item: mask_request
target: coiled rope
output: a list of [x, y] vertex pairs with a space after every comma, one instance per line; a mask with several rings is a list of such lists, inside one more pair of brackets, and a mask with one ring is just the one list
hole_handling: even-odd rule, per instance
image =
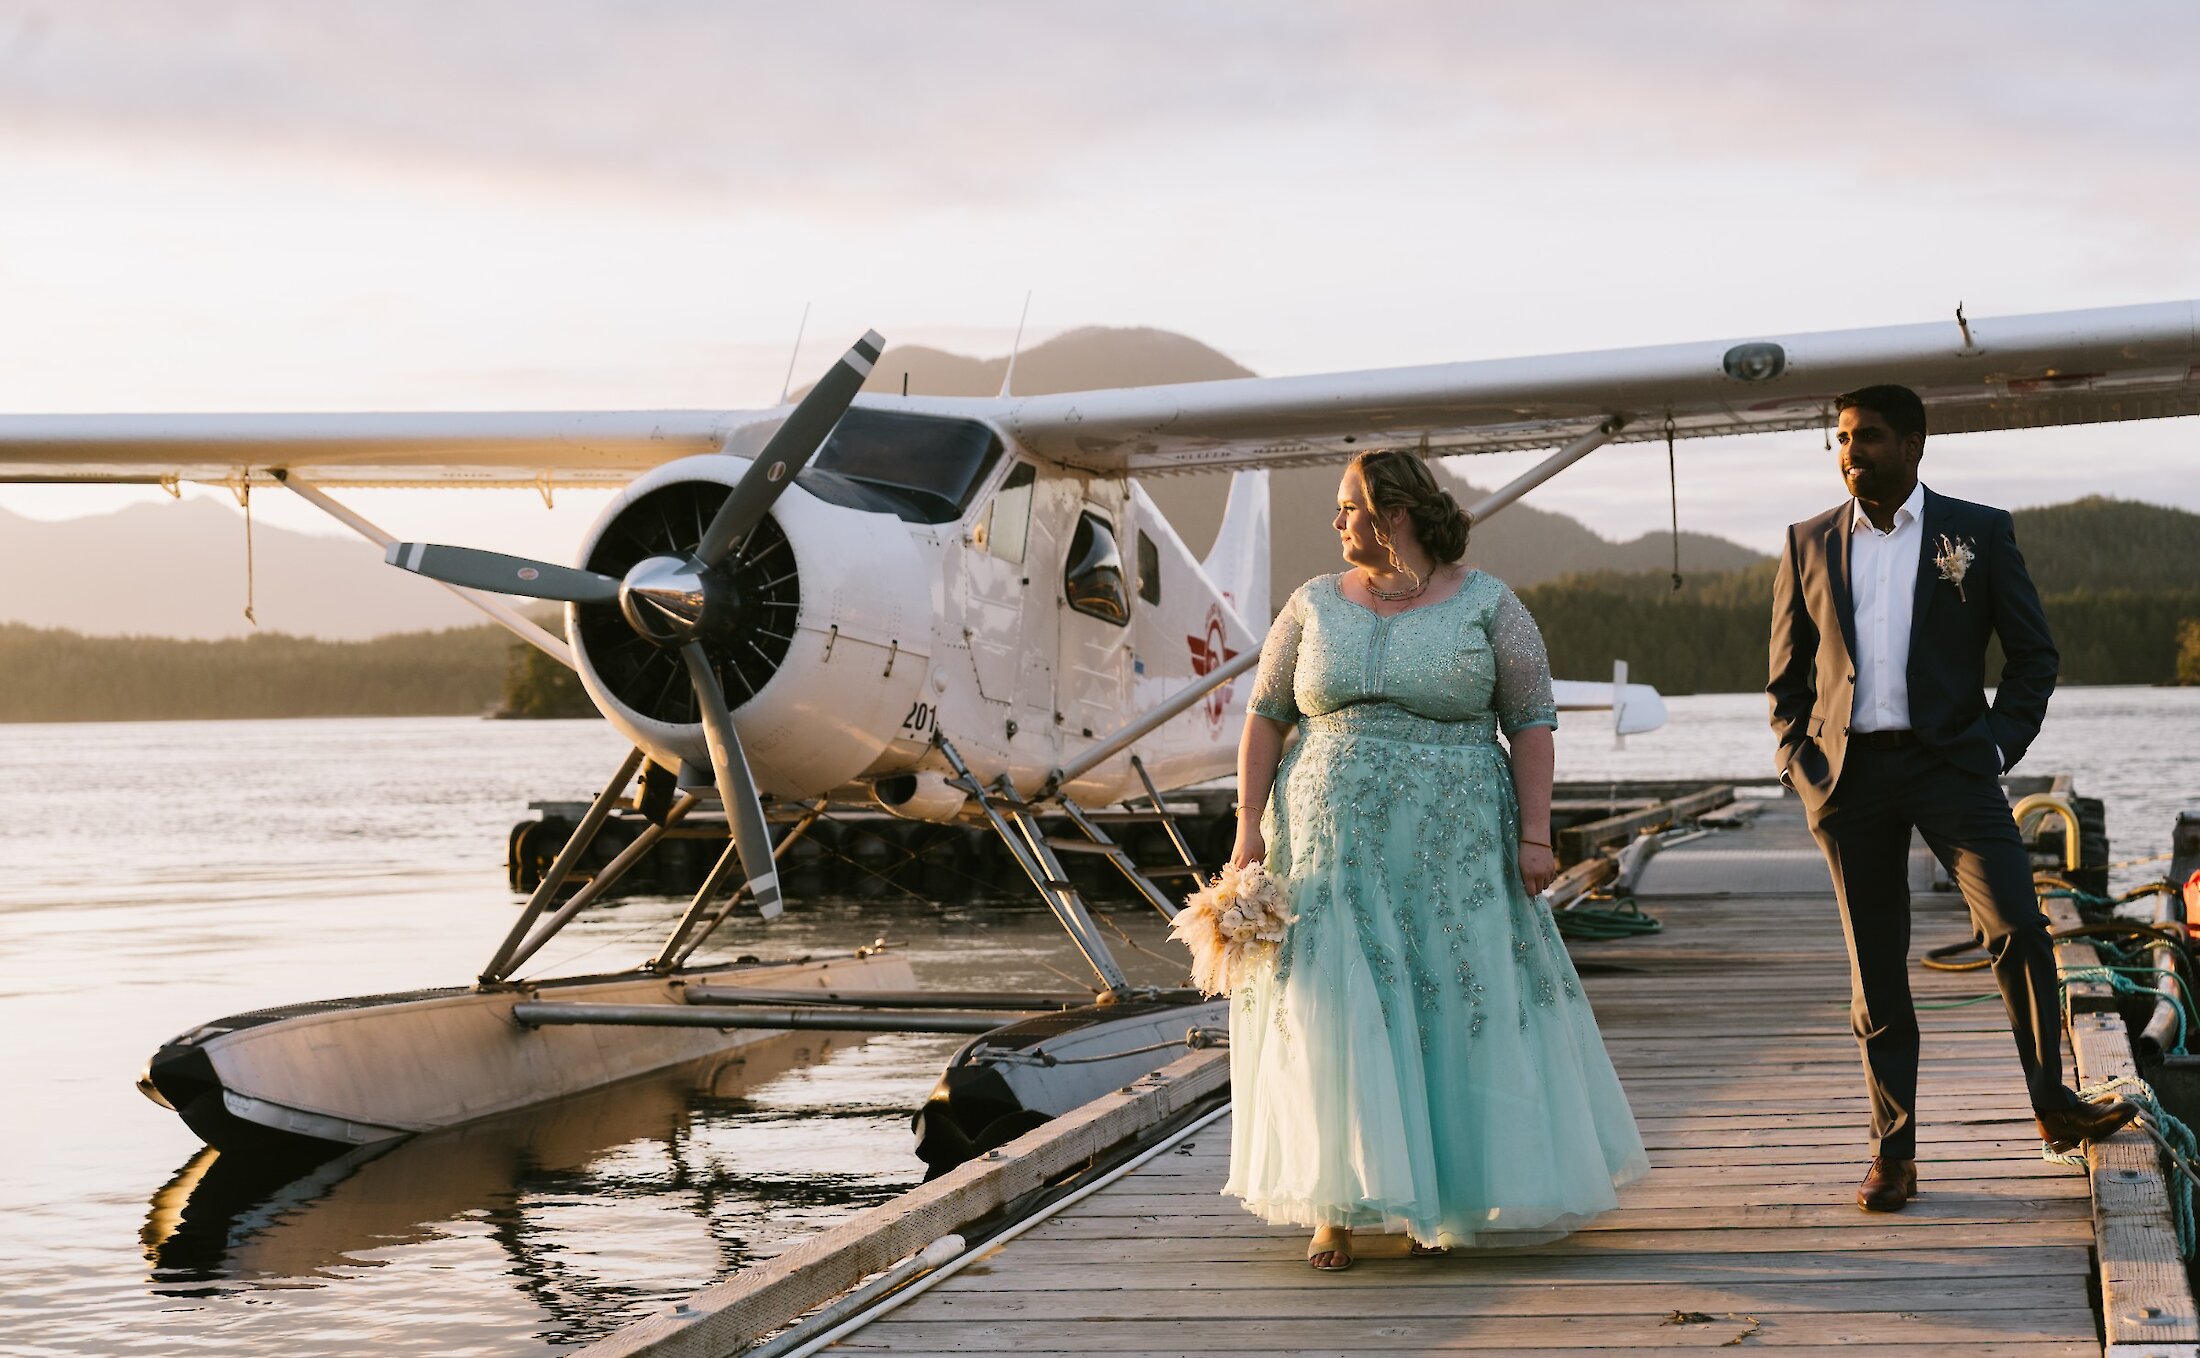
[[1572, 941], [1598, 941], [1635, 937], [1659, 932], [1663, 926], [1659, 920], [1641, 911], [1632, 897], [1622, 897], [1613, 908], [1598, 908], [1575, 904], [1553, 912], [1553, 917], [1562, 938]]

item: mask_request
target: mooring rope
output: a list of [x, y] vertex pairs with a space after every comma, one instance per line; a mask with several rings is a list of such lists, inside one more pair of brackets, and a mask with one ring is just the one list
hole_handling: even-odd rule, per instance
[[2067, 996], [2067, 987], [2073, 983], [2108, 983], [2115, 994], [2157, 997], [2167, 994], [2154, 986], [2145, 986], [2130, 978], [2136, 975], [2166, 975], [2177, 981], [2178, 993], [2172, 996], [2174, 1013], [2178, 1020], [2177, 1035], [2166, 1050], [2168, 1054], [2183, 1054], [2191, 1011], [2191, 1001], [2184, 978], [2173, 969], [2157, 967], [2103, 966], [2064, 968], [2059, 974], [2059, 982]]
[[1677, 465], [1675, 457], [1675, 423], [1669, 412], [1663, 425], [1668, 463], [1671, 518], [1670, 534], [1672, 553], [1671, 587], [1676, 593], [1683, 588], [1683, 579], [1681, 571], [1677, 500]]
[[2092, 1100], [2110, 1096], [2123, 1098], [2141, 1109], [2136, 1123], [2156, 1144], [2175, 1169], [2169, 1188], [2180, 1258], [2190, 1261], [2200, 1254], [2200, 1223], [2196, 1223], [2195, 1185], [2200, 1183], [2200, 1141], [2191, 1127], [2164, 1109], [2151, 1086], [2135, 1076], [2118, 1076], [2081, 1090], [2081, 1097]]

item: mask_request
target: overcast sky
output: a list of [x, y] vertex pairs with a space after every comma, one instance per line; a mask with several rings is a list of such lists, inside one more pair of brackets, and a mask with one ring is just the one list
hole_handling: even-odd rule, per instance
[[[744, 407], [776, 398], [803, 306], [813, 306], [798, 381], [865, 328], [983, 356], [1006, 351], [1027, 289], [1035, 337], [1086, 324], [1162, 326], [1197, 337], [1266, 375], [1940, 319], [2200, 296], [2198, 8], [2189, 4], [1456, 3], [732, 4], [715, 1], [0, 3], [0, 410]], [[1931, 447], [1926, 476], [1942, 490], [2017, 506], [2099, 491], [2200, 509], [2195, 421], [1950, 438]], [[1682, 446], [1682, 524], [1769, 547], [1782, 526], [1840, 495], [1815, 434]], [[598, 497], [382, 491], [351, 498], [401, 532], [566, 556]], [[1664, 525], [1663, 449], [1603, 451], [1536, 495], [1617, 538]], [[108, 508], [144, 491], [8, 489], [0, 506], [49, 517]], [[1510, 474], [1518, 458], [1468, 464], [1485, 485]]]

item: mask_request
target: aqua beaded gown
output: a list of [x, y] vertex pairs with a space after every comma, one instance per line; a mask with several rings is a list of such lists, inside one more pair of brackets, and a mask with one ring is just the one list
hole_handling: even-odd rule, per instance
[[1264, 646], [1250, 710], [1299, 729], [1281, 762], [1262, 824], [1269, 871], [1283, 882], [1295, 916], [1272, 969], [1239, 985], [1230, 1017], [1233, 1132], [1228, 1193], [1271, 1223], [1405, 1231], [1421, 1243], [1465, 1247], [1523, 1244], [1559, 1237], [1616, 1204], [1616, 1188], [1648, 1170], [1644, 1146], [1547, 903], [1527, 895], [1517, 875], [1518, 808], [1499, 734], [1556, 723], [1545, 650], [1533, 619], [1503, 582], [1476, 570], [1451, 597], [1386, 618], [1344, 597], [1336, 575], [1309, 581], [1283, 607]]

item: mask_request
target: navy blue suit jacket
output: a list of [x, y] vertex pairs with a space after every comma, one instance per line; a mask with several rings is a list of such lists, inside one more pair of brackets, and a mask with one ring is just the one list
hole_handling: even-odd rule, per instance
[[[2012, 517], [2004, 510], [1939, 495], [1927, 488], [1922, 512], [1923, 550], [1918, 571], [1906, 670], [1911, 724], [1921, 743], [1957, 766], [1992, 778], [2017, 763], [2040, 731], [2060, 660], [2015, 538]], [[1788, 529], [1774, 589], [1768, 693], [1781, 777], [1813, 807], [1830, 797], [1843, 766], [1855, 689], [1855, 617], [1849, 579], [1851, 500]], [[1975, 556], [1959, 585], [1945, 579], [1934, 562], [1943, 538], [1970, 547]], [[1987, 642], [1999, 636], [2006, 659], [1991, 706], [1984, 695]]]

